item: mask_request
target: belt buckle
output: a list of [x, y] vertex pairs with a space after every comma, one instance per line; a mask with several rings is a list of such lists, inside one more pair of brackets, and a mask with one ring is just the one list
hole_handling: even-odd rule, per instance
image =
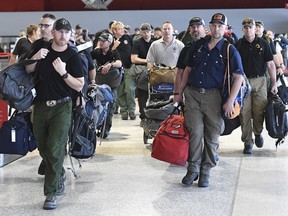
[[205, 89], [203, 88], [199, 88], [199, 93], [205, 93]]
[[50, 107], [52, 107], [56, 105], [57, 103], [57, 101], [55, 100], [48, 100], [50, 101], [46, 101], [46, 105]]

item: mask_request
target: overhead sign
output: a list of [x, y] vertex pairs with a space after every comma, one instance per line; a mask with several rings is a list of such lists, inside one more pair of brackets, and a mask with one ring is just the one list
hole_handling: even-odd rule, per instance
[[114, 0], [82, 0], [83, 4], [84, 2], [86, 6], [85, 7], [85, 8], [94, 9], [103, 9], [107, 10], [108, 9], [108, 5]]

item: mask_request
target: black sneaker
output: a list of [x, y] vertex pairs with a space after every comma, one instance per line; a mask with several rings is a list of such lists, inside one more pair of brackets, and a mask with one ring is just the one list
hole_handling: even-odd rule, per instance
[[45, 170], [46, 170], [45, 166], [46, 166], [45, 162], [42, 160], [39, 166], [38, 170], [38, 174], [41, 175], [45, 175]]
[[243, 153], [246, 154], [252, 154], [253, 146], [252, 144], [245, 144], [244, 147]]
[[46, 198], [44, 202], [43, 209], [48, 210], [52, 210], [57, 208], [57, 204], [56, 197], [57, 196], [49, 195], [47, 196], [46, 197]]
[[255, 144], [258, 148], [262, 148], [264, 144], [264, 142], [263, 138], [261, 134], [257, 135], [255, 135]]
[[198, 178], [198, 173], [196, 172], [190, 171], [188, 170], [186, 175], [184, 176], [182, 180], [182, 184], [184, 184], [188, 186], [189, 186], [194, 182], [192, 181], [196, 181]]
[[65, 184], [64, 184], [66, 180], [66, 174], [64, 173], [65, 174], [61, 176], [58, 182], [58, 185], [57, 190], [55, 194], [57, 196], [63, 195], [65, 190]]

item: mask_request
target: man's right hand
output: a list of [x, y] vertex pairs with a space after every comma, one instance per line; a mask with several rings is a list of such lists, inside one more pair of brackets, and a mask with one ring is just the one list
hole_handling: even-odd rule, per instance
[[32, 58], [34, 60], [44, 59], [47, 55], [49, 52], [49, 50], [45, 48], [41, 48]]

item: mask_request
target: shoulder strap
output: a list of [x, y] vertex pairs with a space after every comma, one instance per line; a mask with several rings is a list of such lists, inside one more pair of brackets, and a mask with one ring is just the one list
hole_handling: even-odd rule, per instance
[[[225, 44], [225, 50], [223, 50], [226, 56], [226, 69], [225, 71], [223, 84], [222, 93], [222, 95], [226, 84], [227, 81], [228, 92], [228, 96], [229, 96], [231, 91], [230, 72], [230, 48], [231, 44], [229, 43], [228, 42], [226, 46]], [[223, 47], [224, 49], [224, 44]]]
[[227, 68], [227, 63], [229, 56], [229, 50], [231, 43], [228, 43], [230, 42], [226, 39], [224, 39], [224, 41], [221, 51], [221, 53], [224, 63], [226, 66]]

